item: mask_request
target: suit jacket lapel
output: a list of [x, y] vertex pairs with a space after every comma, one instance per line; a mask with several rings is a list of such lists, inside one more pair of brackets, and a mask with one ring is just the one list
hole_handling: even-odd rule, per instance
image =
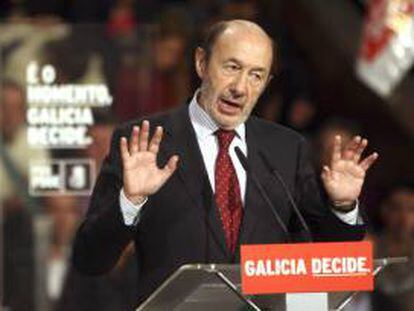
[[178, 166], [178, 174], [194, 204], [194, 207], [200, 209], [202, 217], [207, 217], [207, 224], [212, 236], [223, 252], [228, 258], [230, 255], [227, 250], [224, 232], [219, 214], [215, 204], [214, 197], [205, 167], [201, 152], [197, 141], [195, 132], [190, 120], [188, 110], [188, 105], [185, 105], [172, 114], [170, 128], [172, 129], [171, 138], [176, 151], [180, 158]]

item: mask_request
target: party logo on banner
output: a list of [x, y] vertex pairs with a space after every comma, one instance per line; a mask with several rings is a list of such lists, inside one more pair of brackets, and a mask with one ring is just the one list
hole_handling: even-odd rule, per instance
[[95, 164], [93, 160], [87, 159], [58, 159], [39, 162], [30, 162], [29, 179], [29, 193], [33, 196], [64, 195], [90, 195], [94, 181], [95, 169]]

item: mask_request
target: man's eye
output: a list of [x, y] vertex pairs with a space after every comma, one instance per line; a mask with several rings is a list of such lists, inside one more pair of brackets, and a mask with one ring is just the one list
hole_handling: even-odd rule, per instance
[[238, 70], [238, 66], [233, 64], [229, 64], [231, 65], [227, 65], [225, 66], [226, 70], [230, 71], [234, 71]]
[[263, 79], [262, 75], [255, 73], [254, 72], [251, 76], [251, 78], [254, 82], [258, 82], [257, 83], [262, 81]]

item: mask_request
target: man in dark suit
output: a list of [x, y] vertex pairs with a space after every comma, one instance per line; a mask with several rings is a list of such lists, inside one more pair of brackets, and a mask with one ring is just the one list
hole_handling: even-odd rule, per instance
[[[250, 113], [271, 77], [270, 72], [273, 60], [273, 42], [258, 25], [246, 21], [236, 20], [215, 24], [208, 33], [203, 47], [197, 48], [195, 55], [196, 71], [202, 82], [191, 102], [170, 113], [154, 117], [144, 121], [136, 120], [122, 126], [114, 133], [110, 152], [98, 177], [87, 216], [80, 228], [75, 241], [73, 258], [75, 266], [84, 273], [99, 274], [110, 270], [129, 241], [134, 240], [139, 273], [137, 302], [141, 302], [158, 287], [169, 274], [185, 263], [238, 263], [240, 244], [263, 243], [283, 243], [300, 234], [303, 229], [285, 191], [275, 175], [274, 170], [280, 175], [293, 195], [316, 240], [354, 240], [363, 238], [365, 228], [358, 216], [357, 200], [368, 168], [378, 158], [375, 153], [361, 161], [361, 155], [368, 142], [357, 136], [343, 148], [337, 136], [330, 166], [325, 167], [321, 175], [324, 191], [320, 190], [309, 160], [305, 140], [298, 134], [281, 126], [250, 117]], [[236, 146], [246, 155], [250, 170], [246, 173], [235, 153]], [[252, 171], [270, 199], [272, 207], [266, 201], [252, 178]]]

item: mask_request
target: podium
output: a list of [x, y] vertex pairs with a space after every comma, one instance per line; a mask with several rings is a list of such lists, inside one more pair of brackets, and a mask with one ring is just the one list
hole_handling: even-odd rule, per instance
[[[311, 310], [315, 311], [342, 310], [357, 296], [358, 292], [303, 293], [293, 293], [253, 296], [244, 296], [241, 292], [241, 274], [239, 265], [213, 264], [186, 264], [177, 270], [141, 305], [135, 310], [140, 311], [150, 311], [166, 310], [185, 311], [256, 310], [267, 310], [288, 311]], [[409, 260], [405, 257], [383, 258], [374, 260], [374, 277], [389, 265], [404, 263]]]

